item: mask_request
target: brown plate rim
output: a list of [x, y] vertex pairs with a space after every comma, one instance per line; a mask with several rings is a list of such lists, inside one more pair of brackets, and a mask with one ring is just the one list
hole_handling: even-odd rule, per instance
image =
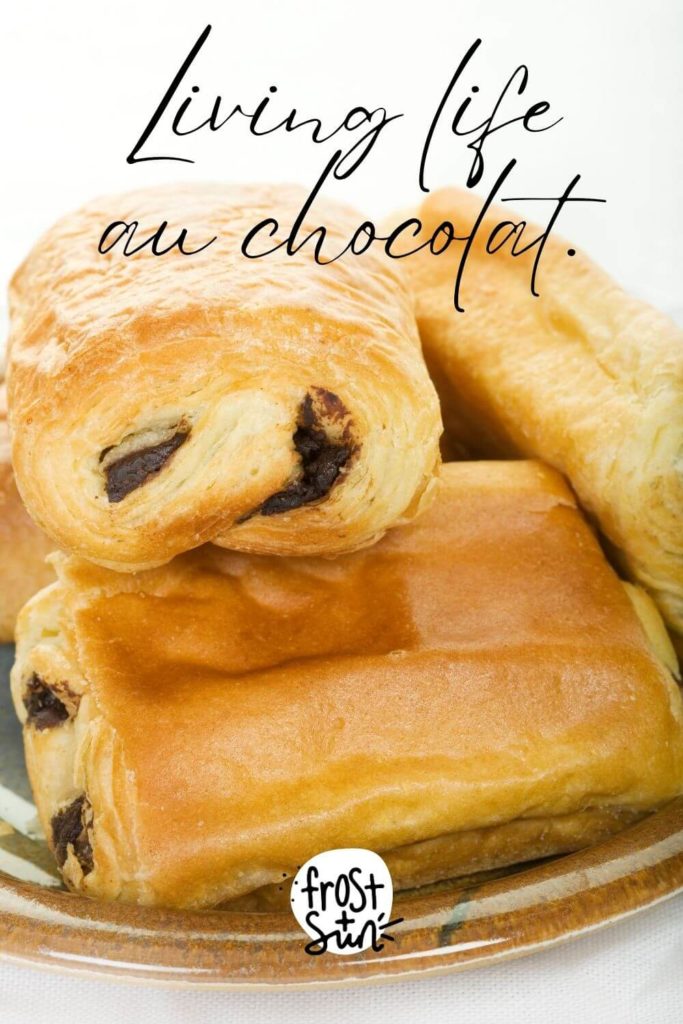
[[414, 892], [397, 898], [393, 911], [404, 918], [381, 953], [367, 952], [351, 956], [308, 956], [304, 951], [305, 938], [290, 913], [254, 914], [220, 911], [179, 911], [94, 902], [86, 898], [0, 875], [0, 957], [8, 961], [88, 975], [191, 987], [290, 988], [355, 985], [443, 973], [528, 954], [614, 922], [683, 891], [683, 797], [649, 817], [599, 845], [511, 875], [453, 891]]

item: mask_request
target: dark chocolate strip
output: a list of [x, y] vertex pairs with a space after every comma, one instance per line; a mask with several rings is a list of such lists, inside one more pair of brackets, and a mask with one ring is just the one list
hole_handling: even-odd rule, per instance
[[59, 868], [63, 867], [67, 858], [70, 845], [85, 875], [93, 870], [93, 852], [88, 830], [87, 819], [91, 809], [87, 797], [83, 794], [52, 817], [51, 824], [54, 852]]
[[27, 713], [27, 721], [40, 731], [60, 725], [70, 717], [69, 710], [52, 689], [35, 672], [28, 681], [23, 697], [23, 703]]
[[189, 435], [190, 430], [179, 430], [169, 439], [156, 445], [130, 453], [112, 462], [105, 468], [107, 497], [110, 503], [118, 503], [133, 491], [143, 485], [152, 476], [160, 471], [178, 448], [183, 444]]
[[[279, 514], [323, 498], [330, 490], [353, 453], [353, 445], [332, 441], [318, 425], [311, 395], [307, 393], [300, 408], [297, 428], [293, 436], [294, 446], [301, 459], [301, 476], [285, 488], [266, 499], [258, 510], [264, 516]], [[333, 394], [325, 392], [332, 399], [339, 401]]]

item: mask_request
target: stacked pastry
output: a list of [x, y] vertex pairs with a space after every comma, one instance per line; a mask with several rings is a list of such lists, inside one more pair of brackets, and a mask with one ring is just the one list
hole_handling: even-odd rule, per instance
[[[182, 907], [266, 905], [305, 859], [329, 847], [364, 846], [383, 853], [399, 889], [576, 849], [610, 835], [683, 791], [683, 711], [673, 650], [652, 599], [613, 571], [562, 476], [539, 461], [458, 462], [438, 470], [439, 410], [421, 354], [411, 297], [397, 266], [370, 252], [319, 268], [307, 252], [261, 261], [242, 260], [236, 242], [258, 218], [301, 205], [297, 191], [203, 186], [151, 191], [93, 204], [57, 225], [31, 254], [13, 281], [10, 393], [14, 465], [21, 492], [34, 518], [64, 552], [52, 558], [58, 580], [30, 600], [19, 617], [12, 693], [23, 725], [28, 769], [46, 835], [69, 888], [100, 898]], [[122, 216], [152, 230], [162, 219], [209, 228], [221, 241], [197, 256], [98, 257], [89, 246], [96, 225]], [[342, 234], [358, 216], [330, 205], [324, 221]]]
[[[23, 496], [35, 520], [65, 549], [122, 572], [155, 566], [206, 541], [245, 552], [336, 555], [373, 543], [391, 526], [412, 520], [431, 491], [438, 462], [439, 406], [422, 358], [410, 295], [396, 265], [374, 253], [318, 267], [305, 247], [291, 257], [282, 250], [263, 261], [243, 258], [239, 242], [253, 224], [279, 210], [284, 222], [293, 220], [306, 197], [299, 189], [207, 186], [157, 189], [93, 203], [56, 225], [37, 246], [12, 280], [9, 394], [13, 429], [13, 459]], [[117, 218], [138, 222], [141, 237], [149, 237], [162, 221], [192, 225], [198, 237], [218, 236], [215, 244], [191, 257], [174, 250], [160, 258], [147, 249], [131, 259], [114, 250], [101, 257], [91, 244], [102, 225]], [[322, 205], [321, 211], [332, 241], [346, 237], [359, 215], [343, 207]]]

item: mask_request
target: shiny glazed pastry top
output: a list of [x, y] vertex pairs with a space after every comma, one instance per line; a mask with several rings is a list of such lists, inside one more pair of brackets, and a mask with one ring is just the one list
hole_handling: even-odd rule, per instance
[[31, 600], [20, 616], [12, 692], [24, 729], [27, 764], [41, 820], [66, 881], [74, 890], [101, 898], [176, 906], [211, 906], [284, 883], [310, 856], [328, 848], [361, 846], [384, 854], [399, 888], [587, 846], [683, 791], [683, 704], [673, 677], [676, 661], [654, 604], [639, 588], [623, 584], [609, 566], [560, 475], [538, 463], [451, 463], [433, 505], [414, 524], [388, 533], [376, 546], [337, 559], [255, 556], [205, 546], [148, 572], [122, 575], [72, 557], [57, 560], [59, 582]]
[[[540, 259], [536, 299], [530, 294], [530, 276], [537, 249], [512, 258], [509, 242], [492, 256], [485, 251], [485, 243], [496, 224], [517, 219], [507, 206], [490, 208], [467, 259], [460, 296], [465, 313], [456, 313], [453, 304], [454, 279], [464, 243], [453, 243], [441, 256], [424, 249], [404, 261], [416, 291], [417, 315], [425, 356], [441, 399], [446, 437], [452, 454], [473, 458], [534, 456], [552, 464], [568, 477], [584, 508], [594, 517], [624, 572], [650, 591], [671, 628], [683, 635], [683, 332], [670, 318], [629, 295], [601, 269], [581, 253], [569, 257], [567, 243], [551, 235]], [[454, 188], [431, 193], [418, 212], [428, 236], [446, 219], [460, 226], [471, 225], [481, 209], [482, 197]], [[528, 241], [542, 233], [529, 224], [523, 237]]]
[[[277, 554], [338, 554], [373, 543], [391, 526], [411, 520], [429, 494], [437, 465], [441, 425], [437, 399], [422, 359], [412, 304], [398, 264], [374, 251], [318, 266], [309, 244], [290, 257], [281, 250], [262, 259], [246, 259], [239, 250], [246, 232], [264, 218], [275, 215], [283, 226], [293, 222], [306, 196], [296, 187], [201, 185], [156, 188], [99, 200], [64, 218], [42, 238], [15, 275], [11, 287], [9, 398], [15, 470], [22, 496], [33, 517], [63, 549], [124, 572], [160, 564], [207, 541], [235, 549]], [[174, 250], [157, 257], [147, 248], [127, 258], [118, 246], [102, 256], [96, 246], [105, 226], [116, 220], [139, 221], [139, 237], [146, 238], [164, 221], [202, 241], [218, 236], [214, 244], [191, 256]], [[300, 238], [324, 222], [333, 246], [358, 223], [358, 213], [322, 200], [301, 229]]]

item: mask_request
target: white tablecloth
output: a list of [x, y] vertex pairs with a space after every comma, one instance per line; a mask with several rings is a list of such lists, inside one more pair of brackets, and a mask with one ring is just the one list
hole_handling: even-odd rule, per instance
[[0, 1021], [5, 1024], [84, 1024], [88, 1022], [126, 1024], [213, 1024], [217, 1022], [252, 1024], [275, 1021], [279, 1024], [365, 1024], [375, 1021], [385, 1024], [429, 1024], [440, 1021], [456, 1024], [628, 1024], [678, 1024], [683, 1018], [683, 897], [678, 897], [615, 925], [537, 955], [463, 973], [385, 985], [339, 990], [286, 992], [192, 991], [76, 977], [0, 963]]

